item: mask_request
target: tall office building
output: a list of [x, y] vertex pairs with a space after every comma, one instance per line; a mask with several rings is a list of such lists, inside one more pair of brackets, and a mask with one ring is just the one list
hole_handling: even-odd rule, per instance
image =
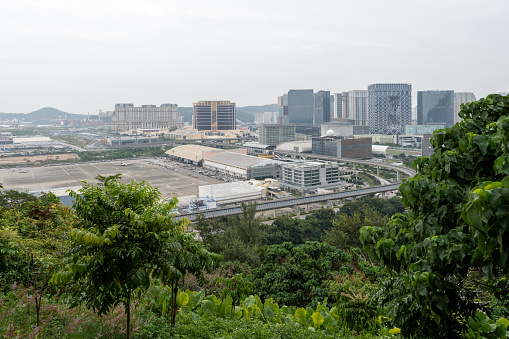
[[112, 115], [112, 127], [115, 132], [123, 132], [131, 130], [146, 129], [163, 129], [177, 127], [181, 127], [183, 123], [178, 111], [178, 104], [163, 104], [159, 107], [152, 105], [143, 105], [140, 107], [134, 107], [134, 105], [130, 103], [124, 103], [122, 104], [116, 104], [115, 109]]
[[313, 125], [315, 127], [320, 127], [322, 123], [330, 122], [330, 91], [319, 91], [314, 94], [314, 102]]
[[296, 124], [304, 124], [309, 126], [313, 124], [314, 100], [314, 94], [312, 89], [307, 90], [289, 90], [288, 95], [288, 109], [289, 123]]
[[236, 104], [229, 101], [200, 101], [193, 104], [193, 128], [200, 130], [233, 130], [236, 126]]
[[411, 84], [373, 84], [368, 86], [368, 122], [370, 133], [374, 134], [397, 135], [402, 134], [405, 125], [411, 125], [412, 104], [411, 95]]
[[335, 100], [334, 95], [331, 95], [330, 98], [330, 119], [334, 118], [334, 112]]
[[334, 100], [334, 108], [331, 112], [332, 115], [333, 113], [333, 118], [337, 119], [341, 119], [343, 118], [342, 109], [342, 94], [340, 93], [335, 93], [333, 94]]
[[417, 91], [417, 125], [443, 125], [447, 128], [450, 128], [454, 123], [454, 91], [450, 90], [431, 90], [427, 91]]
[[353, 90], [349, 91], [348, 100], [348, 111], [351, 119], [355, 120], [355, 125], [368, 126], [368, 90]]
[[[296, 127], [296, 132], [299, 133], [316, 136], [320, 133], [320, 126], [314, 127], [313, 124], [315, 107], [314, 102], [314, 94], [312, 89], [307, 90], [289, 90], [288, 94], [278, 97], [278, 103], [280, 115], [278, 118], [278, 123], [288, 124], [286, 123], [294, 124]], [[326, 110], [329, 111], [329, 104], [327, 101]]]
[[342, 92], [342, 119], [347, 119], [354, 120], [353, 117], [351, 117], [349, 110], [349, 92]]
[[454, 123], [460, 122], [462, 120], [459, 116], [458, 113], [460, 112], [461, 108], [461, 104], [472, 102], [476, 101], [476, 98], [473, 92], [455, 92], [454, 95]]
[[277, 123], [282, 123], [287, 124], [289, 123], [288, 108], [288, 94], [284, 94], [284, 95], [278, 97], [278, 110], [279, 115], [277, 119]]

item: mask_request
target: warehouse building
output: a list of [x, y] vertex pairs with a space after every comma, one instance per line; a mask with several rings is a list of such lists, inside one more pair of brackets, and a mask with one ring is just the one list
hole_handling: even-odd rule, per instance
[[251, 179], [280, 178], [281, 174], [281, 162], [264, 158], [251, 156], [243, 154], [235, 153], [228, 151], [224, 152], [205, 157], [203, 165], [206, 169], [216, 170], [238, 178]]
[[228, 183], [211, 185], [199, 186], [199, 196], [211, 198], [219, 205], [224, 204], [236, 203], [260, 199], [262, 198], [262, 192], [260, 187], [254, 186], [244, 182], [234, 182]]

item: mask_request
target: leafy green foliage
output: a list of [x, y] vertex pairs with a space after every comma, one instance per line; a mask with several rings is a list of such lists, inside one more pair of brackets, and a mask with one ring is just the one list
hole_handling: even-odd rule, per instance
[[308, 242], [299, 246], [295, 246], [290, 243], [269, 246], [265, 251], [263, 264], [252, 271], [252, 278], [254, 285], [254, 291], [263, 298], [274, 298], [277, 302], [285, 305], [306, 306], [311, 303], [316, 303], [328, 296], [328, 290], [324, 282], [331, 278], [331, 271], [351, 272], [353, 269], [349, 264], [352, 259], [351, 255], [325, 243]]
[[263, 225], [262, 227], [266, 234], [263, 242], [268, 245], [274, 245], [281, 244], [285, 242], [290, 242], [297, 246], [304, 243], [307, 241], [320, 241], [326, 231], [330, 229], [333, 221], [336, 215], [332, 209], [328, 208], [323, 208], [314, 211], [304, 219], [292, 218], [285, 216], [277, 218], [272, 225]]
[[467, 323], [458, 320], [460, 316], [466, 319], [474, 316], [477, 309], [481, 307], [474, 300], [476, 291], [465, 282], [470, 270], [482, 271], [486, 280], [477, 282], [486, 285], [500, 296], [507, 295], [507, 283], [497, 279], [507, 273], [508, 228], [507, 217], [509, 202], [507, 191], [509, 160], [509, 151], [507, 145], [509, 138], [509, 96], [491, 95], [484, 99], [463, 105], [460, 115], [464, 120], [451, 128], [435, 131], [431, 141], [435, 153], [428, 158], [420, 157], [412, 163], [418, 174], [403, 183], [399, 189], [409, 213], [395, 215], [385, 227], [365, 227], [361, 229], [361, 242], [372, 257], [391, 269], [404, 274], [393, 321], [402, 331], [404, 336], [453, 337], [466, 332]]

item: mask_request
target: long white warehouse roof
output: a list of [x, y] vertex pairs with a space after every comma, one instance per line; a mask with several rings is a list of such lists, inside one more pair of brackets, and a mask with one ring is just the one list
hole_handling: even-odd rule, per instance
[[211, 162], [218, 163], [223, 165], [232, 166], [246, 170], [251, 166], [257, 166], [268, 163], [274, 162], [273, 160], [252, 156], [241, 154], [229, 152], [223, 152], [218, 154], [212, 155], [204, 159], [207, 162]]

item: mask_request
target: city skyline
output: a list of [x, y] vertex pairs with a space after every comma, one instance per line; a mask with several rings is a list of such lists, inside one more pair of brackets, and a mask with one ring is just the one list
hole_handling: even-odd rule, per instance
[[[0, 38], [1, 113], [28, 113], [43, 107], [53, 107], [71, 113], [90, 114], [112, 110], [117, 102], [134, 102], [146, 104], [175, 103], [182, 107], [191, 107], [196, 100], [230, 100], [240, 106], [275, 104], [277, 96], [291, 89], [310, 88], [338, 93], [356, 89], [365, 90], [368, 85], [376, 83], [412, 83], [412, 107], [419, 91], [448, 88], [458, 92], [474, 92], [478, 99], [492, 93], [509, 92], [509, 70], [506, 66], [509, 46], [503, 43], [509, 24], [506, 19], [509, 9], [509, 2], [501, 0], [486, 1], [481, 4], [471, 1], [428, 2], [417, 4], [403, 0], [354, 2], [261, 1], [256, 5], [232, 1], [156, 2], [133, 3], [122, 1], [95, 2], [27, 1], [0, 4], [0, 27], [4, 33]], [[214, 51], [221, 49], [221, 53], [202, 53], [203, 49]], [[336, 13], [350, 13], [339, 20]]]

